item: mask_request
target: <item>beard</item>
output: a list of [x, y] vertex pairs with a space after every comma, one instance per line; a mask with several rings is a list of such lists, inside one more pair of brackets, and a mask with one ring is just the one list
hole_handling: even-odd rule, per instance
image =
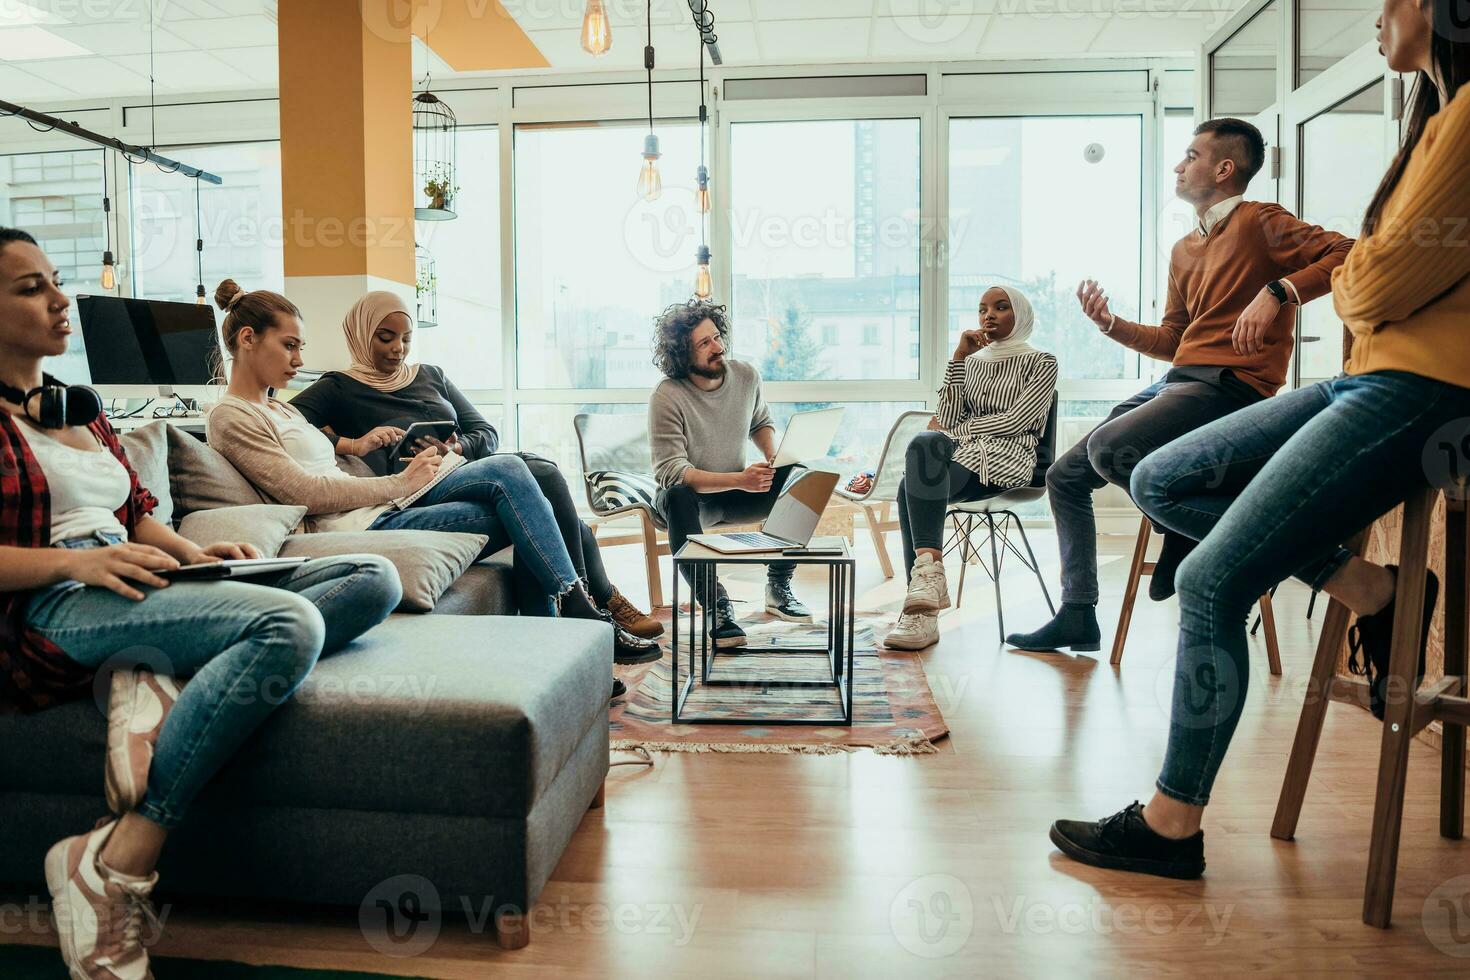
[[727, 365], [722, 357], [717, 363], [707, 367], [703, 367], [696, 365], [690, 365], [689, 374], [712, 380], [722, 380], [727, 374]]

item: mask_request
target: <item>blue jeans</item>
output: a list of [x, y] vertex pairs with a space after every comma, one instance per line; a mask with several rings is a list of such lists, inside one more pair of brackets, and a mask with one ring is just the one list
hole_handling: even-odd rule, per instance
[[[40, 590], [27, 604], [26, 622], [77, 663], [104, 672], [143, 663], [159, 674], [189, 679], [159, 735], [140, 814], [167, 829], [179, 826], [191, 801], [267, 717], [297, 689], [321, 655], [336, 652], [389, 615], [401, 599], [401, 586], [394, 566], [376, 555], [352, 555], [312, 560], [292, 570], [247, 581], [180, 582], [161, 589], [143, 588], [145, 599], [137, 601], [71, 580]], [[119, 538], [99, 536], [60, 543], [67, 548], [93, 548], [119, 543]]]
[[1243, 408], [1151, 454], [1133, 471], [1131, 489], [1135, 501], [1157, 524], [1202, 542], [1179, 567], [1176, 577], [1181, 619], [1168, 746], [1157, 786], [1161, 793], [1188, 804], [1204, 806], [1243, 709], [1249, 678], [1246, 620], [1256, 599], [1289, 575], [1321, 587], [1347, 558], [1340, 544], [1429, 482], [1425, 451], [1433, 453], [1436, 430], [1470, 416], [1470, 390], [1399, 371], [1341, 377]]
[[463, 464], [405, 510], [389, 510], [376, 519], [370, 529], [400, 529], [454, 531], [487, 535], [488, 541], [479, 558], [483, 558], [514, 544], [517, 567], [524, 569], [535, 583], [530, 595], [518, 587], [521, 610], [524, 614], [555, 615], [561, 597], [580, 582], [563, 540], [552, 508], [523, 459], [514, 455], [493, 455]]

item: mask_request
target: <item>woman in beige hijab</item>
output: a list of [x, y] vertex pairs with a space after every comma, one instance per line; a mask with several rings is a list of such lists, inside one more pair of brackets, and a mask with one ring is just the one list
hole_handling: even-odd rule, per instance
[[[360, 456], [380, 476], [395, 472], [399, 462], [388, 457], [409, 425], [415, 422], [453, 420], [459, 431], [446, 443], [426, 439], [416, 448], [435, 447], [442, 453], [456, 452], [472, 461], [498, 454], [499, 435], [438, 366], [410, 362], [414, 323], [409, 308], [395, 292], [375, 291], [365, 294], [348, 312], [342, 325], [352, 363], [347, 371], [328, 373], [292, 400], [292, 405], [336, 441], [338, 453]], [[664, 632], [660, 623], [637, 608], [610, 582], [593, 532], [579, 517], [568, 483], [554, 462], [533, 454], [519, 453], [552, 508], [563, 544], [597, 606], [609, 613], [618, 626], [639, 638], [652, 639]]]

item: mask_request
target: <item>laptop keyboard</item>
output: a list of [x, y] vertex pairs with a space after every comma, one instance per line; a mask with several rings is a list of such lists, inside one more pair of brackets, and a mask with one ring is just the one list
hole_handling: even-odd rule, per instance
[[779, 538], [761, 532], [732, 532], [724, 535], [729, 539], [745, 546], [774, 549], [783, 549], [794, 546]]

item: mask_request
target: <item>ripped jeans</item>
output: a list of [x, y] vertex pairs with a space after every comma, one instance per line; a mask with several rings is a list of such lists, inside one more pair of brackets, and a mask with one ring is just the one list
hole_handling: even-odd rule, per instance
[[479, 558], [484, 558], [514, 544], [517, 566], [525, 569], [539, 586], [540, 608], [526, 608], [527, 599], [521, 598], [521, 613], [531, 615], [555, 615], [559, 599], [580, 582], [561, 535], [553, 509], [522, 458], [504, 453], [466, 462], [404, 510], [390, 509], [379, 516], [369, 528], [453, 531], [486, 535], [489, 539]]

